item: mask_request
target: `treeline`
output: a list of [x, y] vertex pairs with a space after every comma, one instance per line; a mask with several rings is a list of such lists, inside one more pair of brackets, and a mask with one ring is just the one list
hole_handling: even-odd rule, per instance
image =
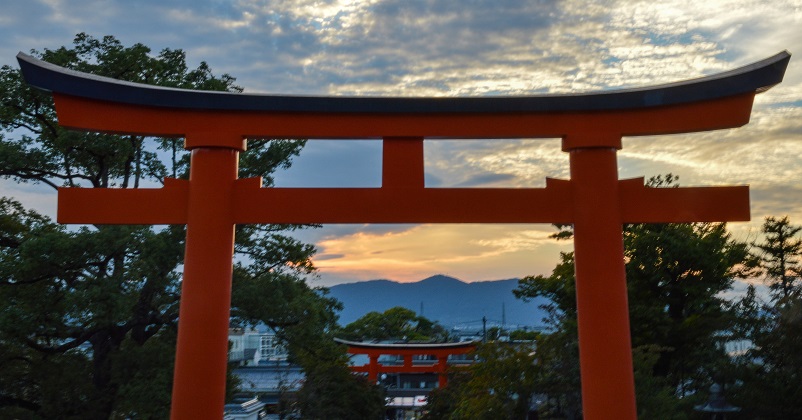
[[[713, 384], [719, 385], [727, 402], [741, 411], [728, 414], [728, 418], [769, 419], [802, 418], [802, 265], [801, 227], [792, 224], [788, 218], [767, 217], [762, 227], [762, 239], [752, 243], [736, 241], [721, 223], [667, 224], [636, 224], [624, 226], [624, 238], [638, 415], [642, 419], [709, 419], [711, 414], [694, 410], [708, 402]], [[483, 374], [485, 368], [475, 367], [476, 373], [432, 395], [430, 418], [468, 419], [521, 418], [535, 406], [541, 419], [582, 419], [573, 253], [564, 253], [550, 276], [532, 276], [521, 279], [515, 294], [520, 298], [548, 297], [548, 332], [537, 338], [535, 353], [509, 348], [506, 355], [491, 347], [480, 350], [481, 359], [497, 373], [493, 375]], [[653, 177], [651, 186], [675, 186], [676, 176]], [[749, 284], [745, 292], [730, 299], [735, 279]], [[570, 227], [563, 226], [554, 237], [565, 239], [573, 236]], [[754, 284], [766, 284], [765, 293], [759, 293]], [[518, 388], [502, 387], [502, 383], [516, 383]]]
[[[167, 418], [169, 413], [185, 233], [184, 226], [85, 226], [67, 229], [5, 196], [0, 203], [0, 418], [51, 419]], [[293, 361], [304, 368], [307, 378], [293, 408], [308, 418], [377, 417], [383, 407], [382, 395], [376, 388], [348, 372], [344, 350], [331, 340], [340, 304], [326, 295], [326, 290], [309, 286], [305, 279], [316, 274], [310, 259], [315, 247], [292, 238], [288, 233], [308, 226], [280, 225], [237, 226], [236, 261], [233, 277], [232, 322], [237, 325], [263, 324], [273, 329], [289, 348]], [[70, 131], [58, 126], [51, 96], [28, 87], [17, 68], [3, 66], [0, 70], [0, 177], [17, 183], [40, 184], [51, 187], [128, 188], [160, 185], [165, 177], [188, 178], [189, 157], [180, 138], [150, 138]], [[32, 52], [40, 59], [67, 68], [133, 82], [188, 89], [241, 91], [230, 74], [215, 75], [206, 63], [190, 68], [181, 49], [165, 49], [155, 54], [145, 45], [124, 46], [112, 35], [99, 39], [79, 33], [71, 46]], [[304, 140], [252, 140], [240, 160], [240, 177], [262, 177], [265, 185], [272, 186], [274, 171], [288, 167], [304, 145]], [[236, 379], [231, 377], [229, 393], [236, 391]]]

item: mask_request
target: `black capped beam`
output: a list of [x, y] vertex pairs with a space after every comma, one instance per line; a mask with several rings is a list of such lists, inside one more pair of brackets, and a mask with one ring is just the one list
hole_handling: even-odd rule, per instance
[[790, 59], [790, 53], [783, 51], [771, 57], [737, 69], [691, 80], [648, 87], [605, 91], [593, 93], [520, 96], [452, 97], [355, 97], [333, 96], [296, 96], [188, 90], [128, 82], [71, 70], [48, 63], [23, 53], [18, 53], [17, 58], [26, 81], [31, 85], [42, 90], [89, 99], [152, 107], [199, 110], [250, 111], [293, 113], [427, 114], [480, 114], [556, 112], [611, 111], [678, 105], [722, 98], [749, 93], [760, 93], [781, 82]]

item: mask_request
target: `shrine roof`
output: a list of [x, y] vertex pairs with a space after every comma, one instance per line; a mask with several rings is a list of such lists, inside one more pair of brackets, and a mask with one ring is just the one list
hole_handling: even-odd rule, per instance
[[414, 350], [426, 350], [449, 349], [472, 347], [477, 345], [476, 341], [453, 342], [439, 343], [397, 343], [375, 342], [360, 342], [334, 338], [334, 341], [340, 344], [344, 344], [353, 348], [399, 350], [401, 349]]
[[193, 110], [248, 111], [286, 113], [402, 114], [482, 114], [556, 112], [611, 111], [678, 105], [711, 100], [751, 93], [760, 93], [781, 82], [790, 58], [790, 53], [784, 51], [760, 61], [732, 70], [703, 77], [673, 83], [637, 88], [601, 91], [592, 93], [550, 94], [526, 96], [440, 97], [359, 97], [337, 96], [297, 96], [190, 90], [134, 83], [71, 70], [48, 63], [23, 53], [18, 53], [17, 58], [26, 81], [36, 88], [61, 94], [95, 100], [143, 106]]

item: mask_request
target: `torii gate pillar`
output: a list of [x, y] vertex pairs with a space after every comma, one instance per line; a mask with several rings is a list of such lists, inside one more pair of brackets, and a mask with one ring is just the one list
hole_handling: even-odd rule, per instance
[[[75, 72], [19, 54], [18, 59], [28, 84], [53, 92], [60, 125], [86, 130], [186, 138], [186, 148], [192, 151], [190, 181], [166, 179], [164, 188], [123, 190], [67, 188], [58, 190], [58, 221], [64, 223], [127, 224], [188, 224], [171, 417], [175, 419], [219, 419], [223, 416], [234, 231], [234, 224], [271, 223], [573, 223], [580, 355], [584, 417], [589, 420], [634, 420], [637, 416], [633, 378], [622, 232], [623, 223], [664, 223], [749, 220], [748, 187], [684, 188], [647, 188], [642, 179], [618, 180], [616, 157], [623, 136], [660, 135], [740, 127], [749, 121], [754, 96], [781, 81], [791, 55], [784, 52], [751, 65], [719, 75], [657, 87], [592, 94], [485, 98], [382, 98], [296, 97], [189, 91], [133, 84]], [[456, 139], [559, 138], [570, 159], [571, 181], [547, 179], [546, 188], [512, 189], [446, 189], [424, 188], [422, 143], [426, 137]], [[310, 138], [383, 139], [383, 184], [381, 188], [261, 188], [261, 179], [237, 179], [237, 160], [247, 138]]]
[[575, 148], [569, 151], [571, 180], [574, 185], [574, 247], [580, 368], [583, 383], [582, 390], [583, 412], [588, 419], [610, 418], [627, 419], [637, 418], [628, 305], [623, 246], [621, 212], [619, 208], [618, 180], [616, 151], [614, 147]]
[[232, 148], [210, 147], [191, 148], [190, 175], [187, 211], [187, 227], [182, 288], [172, 394], [171, 415], [172, 419], [211, 418], [208, 411], [210, 406], [217, 408], [224, 405], [228, 352], [228, 341], [234, 244], [234, 221], [232, 207], [235, 182], [237, 178], [239, 150]]

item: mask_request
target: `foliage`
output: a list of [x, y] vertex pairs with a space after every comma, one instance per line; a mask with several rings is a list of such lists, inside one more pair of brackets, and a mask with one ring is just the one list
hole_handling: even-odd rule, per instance
[[489, 342], [478, 347], [475, 353], [477, 362], [467, 368], [467, 373], [461, 377], [458, 373], [456, 381], [451, 381], [447, 387], [432, 393], [429, 398], [429, 412], [425, 418], [450, 419], [507, 419], [524, 418], [530, 409], [531, 399], [536, 389], [539, 369], [532, 348], [526, 345], [519, 345], [501, 342]]
[[625, 231], [625, 251], [632, 337], [633, 346], [655, 345], [663, 349], [654, 367], [654, 375], [666, 378], [671, 386], [677, 387], [681, 396], [710, 387], [710, 379], [718, 375], [718, 365], [727, 358], [717, 334], [728, 329], [730, 322], [721, 293], [731, 288], [732, 281], [748, 258], [747, 245], [732, 240], [723, 224], [695, 223], [697, 224], [631, 225]]
[[536, 341], [541, 337], [541, 333], [537, 331], [532, 331], [524, 329], [519, 329], [509, 332], [509, 339], [512, 341]]
[[[541, 369], [538, 392], [546, 395], [545, 404], [538, 410], [542, 418], [579, 418], [581, 414], [581, 393], [576, 315], [576, 306], [573, 253], [560, 253], [560, 261], [549, 276], [528, 276], [519, 280], [519, 286], [514, 292], [516, 297], [526, 300], [540, 296], [546, 297], [548, 303], [542, 305], [548, 315], [546, 321], [549, 331], [543, 334], [537, 342], [537, 351], [538, 363]], [[562, 234], [563, 238], [570, 235]]]
[[[0, 418], [99, 418], [122, 417], [165, 418], [168, 411], [185, 229], [180, 226], [88, 226], [66, 229], [6, 198], [0, 202], [0, 299], [5, 303], [0, 310]], [[6, 134], [0, 140], [0, 177], [54, 187], [135, 188], [160, 185], [166, 176], [187, 177], [189, 160], [178, 139], [149, 139], [138, 136], [68, 131], [57, 125], [51, 96], [27, 87], [18, 70], [5, 65], [0, 71], [0, 122]], [[237, 226], [236, 252], [241, 257], [235, 268], [233, 314], [240, 323], [265, 322], [288, 340], [304, 340], [334, 325], [337, 303], [305, 283], [304, 278], [315, 271], [309, 259], [315, 249], [285, 235], [297, 225]], [[215, 76], [206, 62], [189, 69], [182, 50], [165, 49], [155, 55], [142, 43], [127, 47], [111, 36], [98, 39], [80, 33], [72, 46], [32, 53], [56, 65], [122, 80], [193, 89], [241, 91], [230, 75]], [[272, 172], [288, 165], [304, 144], [303, 140], [253, 140], [241, 158], [240, 176], [264, 176], [266, 185], [272, 185]]]
[[370, 312], [341, 329], [338, 333], [341, 338], [352, 340], [381, 340], [398, 339], [412, 341], [447, 341], [448, 333], [446, 329], [437, 323], [417, 314], [413, 311], [403, 307], [393, 307], [381, 313], [377, 312]]
[[[624, 227], [624, 244], [632, 341], [635, 351], [638, 409], [641, 414], [690, 412], [694, 398], [676, 398], [707, 390], [713, 378], [720, 378], [729, 368], [729, 361], [721, 341], [721, 334], [733, 324], [720, 293], [730, 289], [733, 277], [751, 274], [751, 261], [746, 244], [733, 240], [722, 223], [694, 223], [690, 224], [633, 224]], [[552, 333], [544, 336], [537, 348], [546, 373], [551, 358], [561, 367], [576, 360], [566, 360], [566, 356], [575, 352], [576, 341], [567, 339], [576, 333], [575, 281], [572, 254], [562, 254], [561, 261], [550, 276], [527, 277], [520, 281], [515, 295], [524, 299], [542, 296], [552, 301], [547, 306]], [[542, 391], [551, 396], [565, 396], [578, 391], [578, 365], [570, 377], [556, 373], [557, 381], [545, 382]], [[669, 176], [651, 178], [649, 185], [653, 187], [676, 187], [677, 177]], [[547, 352], [548, 345], [544, 346], [553, 335], [553, 340], [572, 346], [570, 351]], [[572, 236], [571, 227], [561, 226], [555, 237], [566, 239]]]
[[740, 381], [731, 391], [733, 404], [743, 408], [743, 415], [748, 418], [765, 419], [779, 419], [802, 418], [802, 366], [802, 298], [798, 291], [799, 259], [802, 254], [799, 237], [800, 227], [791, 224], [787, 217], [779, 218], [768, 217], [763, 226], [764, 242], [755, 245], [760, 252], [761, 267], [771, 291], [770, 301], [763, 301], [758, 295], [754, 286], [750, 285], [745, 296], [733, 305], [732, 310], [737, 319], [733, 338], [743, 340], [751, 344], [744, 353], [737, 356], [738, 369], [735, 375]]
[[306, 376], [302, 387], [297, 396], [298, 409], [303, 419], [362, 419], [379, 418], [383, 416], [385, 401], [385, 390], [376, 384], [370, 383], [365, 376], [352, 374], [346, 363], [347, 359], [344, 347], [335, 345], [331, 336], [326, 336], [326, 340], [318, 342], [321, 346], [311, 351], [300, 352]]
[[670, 349], [663, 348], [652, 344], [633, 348], [633, 363], [636, 388], [636, 399], [638, 407], [638, 418], [650, 419], [655, 418], [670, 420], [681, 420], [687, 418], [687, 409], [677, 404], [675, 391], [664, 377], [653, 375], [654, 367], [663, 353]]
[[796, 236], [802, 231], [802, 226], [792, 225], [787, 216], [780, 219], [773, 217], [767, 217], [762, 227], [765, 242], [754, 245], [763, 252], [759, 255], [762, 270], [776, 299], [785, 300], [795, 297], [799, 297], [802, 290], [802, 282], [800, 278], [802, 274], [802, 266], [800, 262], [802, 255], [802, 240]]
[[753, 328], [750, 335], [754, 345], [740, 360], [742, 364], [738, 375], [741, 383], [734, 391], [732, 399], [735, 405], [742, 407], [745, 415], [749, 418], [764, 419], [781, 419], [802, 418], [802, 375], [802, 300], [797, 298], [785, 302], [782, 306], [766, 307], [757, 318], [752, 320]]

